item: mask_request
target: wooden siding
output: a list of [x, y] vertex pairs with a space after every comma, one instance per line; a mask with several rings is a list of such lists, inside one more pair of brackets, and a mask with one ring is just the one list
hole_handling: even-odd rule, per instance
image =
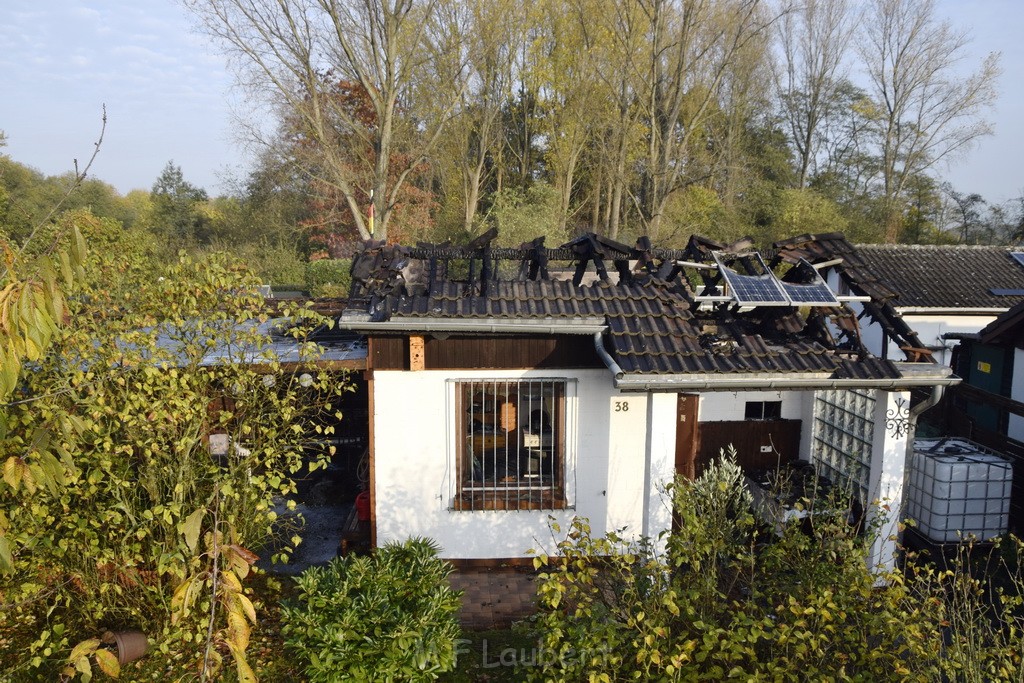
[[[547, 337], [524, 336], [520, 337], [452, 337], [441, 339], [425, 337], [425, 370], [470, 369], [591, 368], [605, 367], [593, 347], [591, 336], [575, 336]], [[369, 347], [369, 363], [372, 368], [383, 370], [408, 370], [410, 365], [407, 337], [372, 337]]]
[[[781, 463], [797, 460], [799, 456], [801, 427], [801, 420], [748, 420], [739, 421], [699, 422], [699, 447], [696, 462], [696, 476], [700, 475], [708, 463], [731, 445], [736, 448], [738, 464], [745, 470], [777, 467]], [[769, 452], [762, 452], [762, 447], [770, 448]]]

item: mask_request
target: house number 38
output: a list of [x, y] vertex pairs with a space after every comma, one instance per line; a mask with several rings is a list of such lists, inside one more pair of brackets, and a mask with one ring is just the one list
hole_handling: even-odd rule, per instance
[[628, 401], [615, 401], [614, 408], [614, 412], [628, 412], [629, 408], [629, 404]]

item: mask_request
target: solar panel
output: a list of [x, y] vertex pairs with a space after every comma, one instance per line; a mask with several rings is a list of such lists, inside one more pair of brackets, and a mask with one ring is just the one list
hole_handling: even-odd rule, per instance
[[753, 253], [765, 274], [759, 275], [743, 275], [725, 266], [717, 252], [713, 252], [720, 273], [725, 279], [731, 295], [740, 306], [789, 306], [791, 303], [781, 285], [766, 267], [758, 254]]
[[817, 271], [806, 260], [800, 259], [807, 271], [814, 274], [814, 282], [798, 284], [779, 281], [764, 263], [759, 254], [751, 254], [762, 271], [761, 275], [743, 275], [724, 265], [718, 253], [713, 253], [720, 272], [725, 279], [734, 300], [741, 306], [839, 306], [840, 304], [834, 293]]
[[805, 271], [814, 274], [814, 282], [798, 284], [785, 282], [781, 283], [786, 293], [795, 306], [839, 306], [840, 304], [835, 294], [818, 272], [811, 264], [804, 259], [800, 259], [801, 265], [805, 267]]

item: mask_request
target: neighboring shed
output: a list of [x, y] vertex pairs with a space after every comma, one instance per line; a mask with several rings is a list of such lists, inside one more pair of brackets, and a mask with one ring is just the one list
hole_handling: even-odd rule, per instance
[[950, 394], [948, 423], [952, 434], [973, 439], [1010, 457], [1014, 463], [1014, 478], [1010, 522], [1011, 530], [1020, 533], [1024, 528], [1024, 300], [996, 319], [976, 334], [962, 336], [955, 369], [965, 381]]
[[[1024, 299], [1024, 265], [1014, 254], [1024, 254], [1024, 248], [1005, 246], [927, 245], [857, 245], [857, 251], [870, 273], [897, 293], [893, 305], [940, 363], [948, 365], [952, 362], [950, 351], [956, 343], [943, 335], [977, 332]], [[899, 350], [891, 341], [883, 346], [881, 330], [869, 327], [865, 332], [865, 341], [876, 355], [891, 356]]]

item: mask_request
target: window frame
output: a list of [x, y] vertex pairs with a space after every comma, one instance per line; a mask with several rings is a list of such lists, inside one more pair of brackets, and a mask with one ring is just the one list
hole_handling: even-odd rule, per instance
[[[448, 379], [449, 409], [447, 415], [451, 449], [448, 506], [451, 511], [513, 510], [571, 510], [575, 471], [576, 379], [569, 377], [501, 376], [480, 376]], [[537, 411], [544, 411], [540, 418], [541, 427], [531, 431], [528, 425]], [[551, 420], [550, 437], [544, 437], [543, 420]], [[523, 398], [524, 390], [532, 393], [529, 398]], [[514, 471], [515, 475], [500, 473]]]
[[[763, 421], [778, 420], [782, 419], [782, 400], [762, 400], [758, 401], [745, 401], [744, 420], [750, 420]], [[750, 415], [752, 407], [759, 406], [759, 416], [753, 417]], [[767, 409], [770, 404], [772, 407], [771, 412], [772, 416], [767, 416], [768, 411]]]

